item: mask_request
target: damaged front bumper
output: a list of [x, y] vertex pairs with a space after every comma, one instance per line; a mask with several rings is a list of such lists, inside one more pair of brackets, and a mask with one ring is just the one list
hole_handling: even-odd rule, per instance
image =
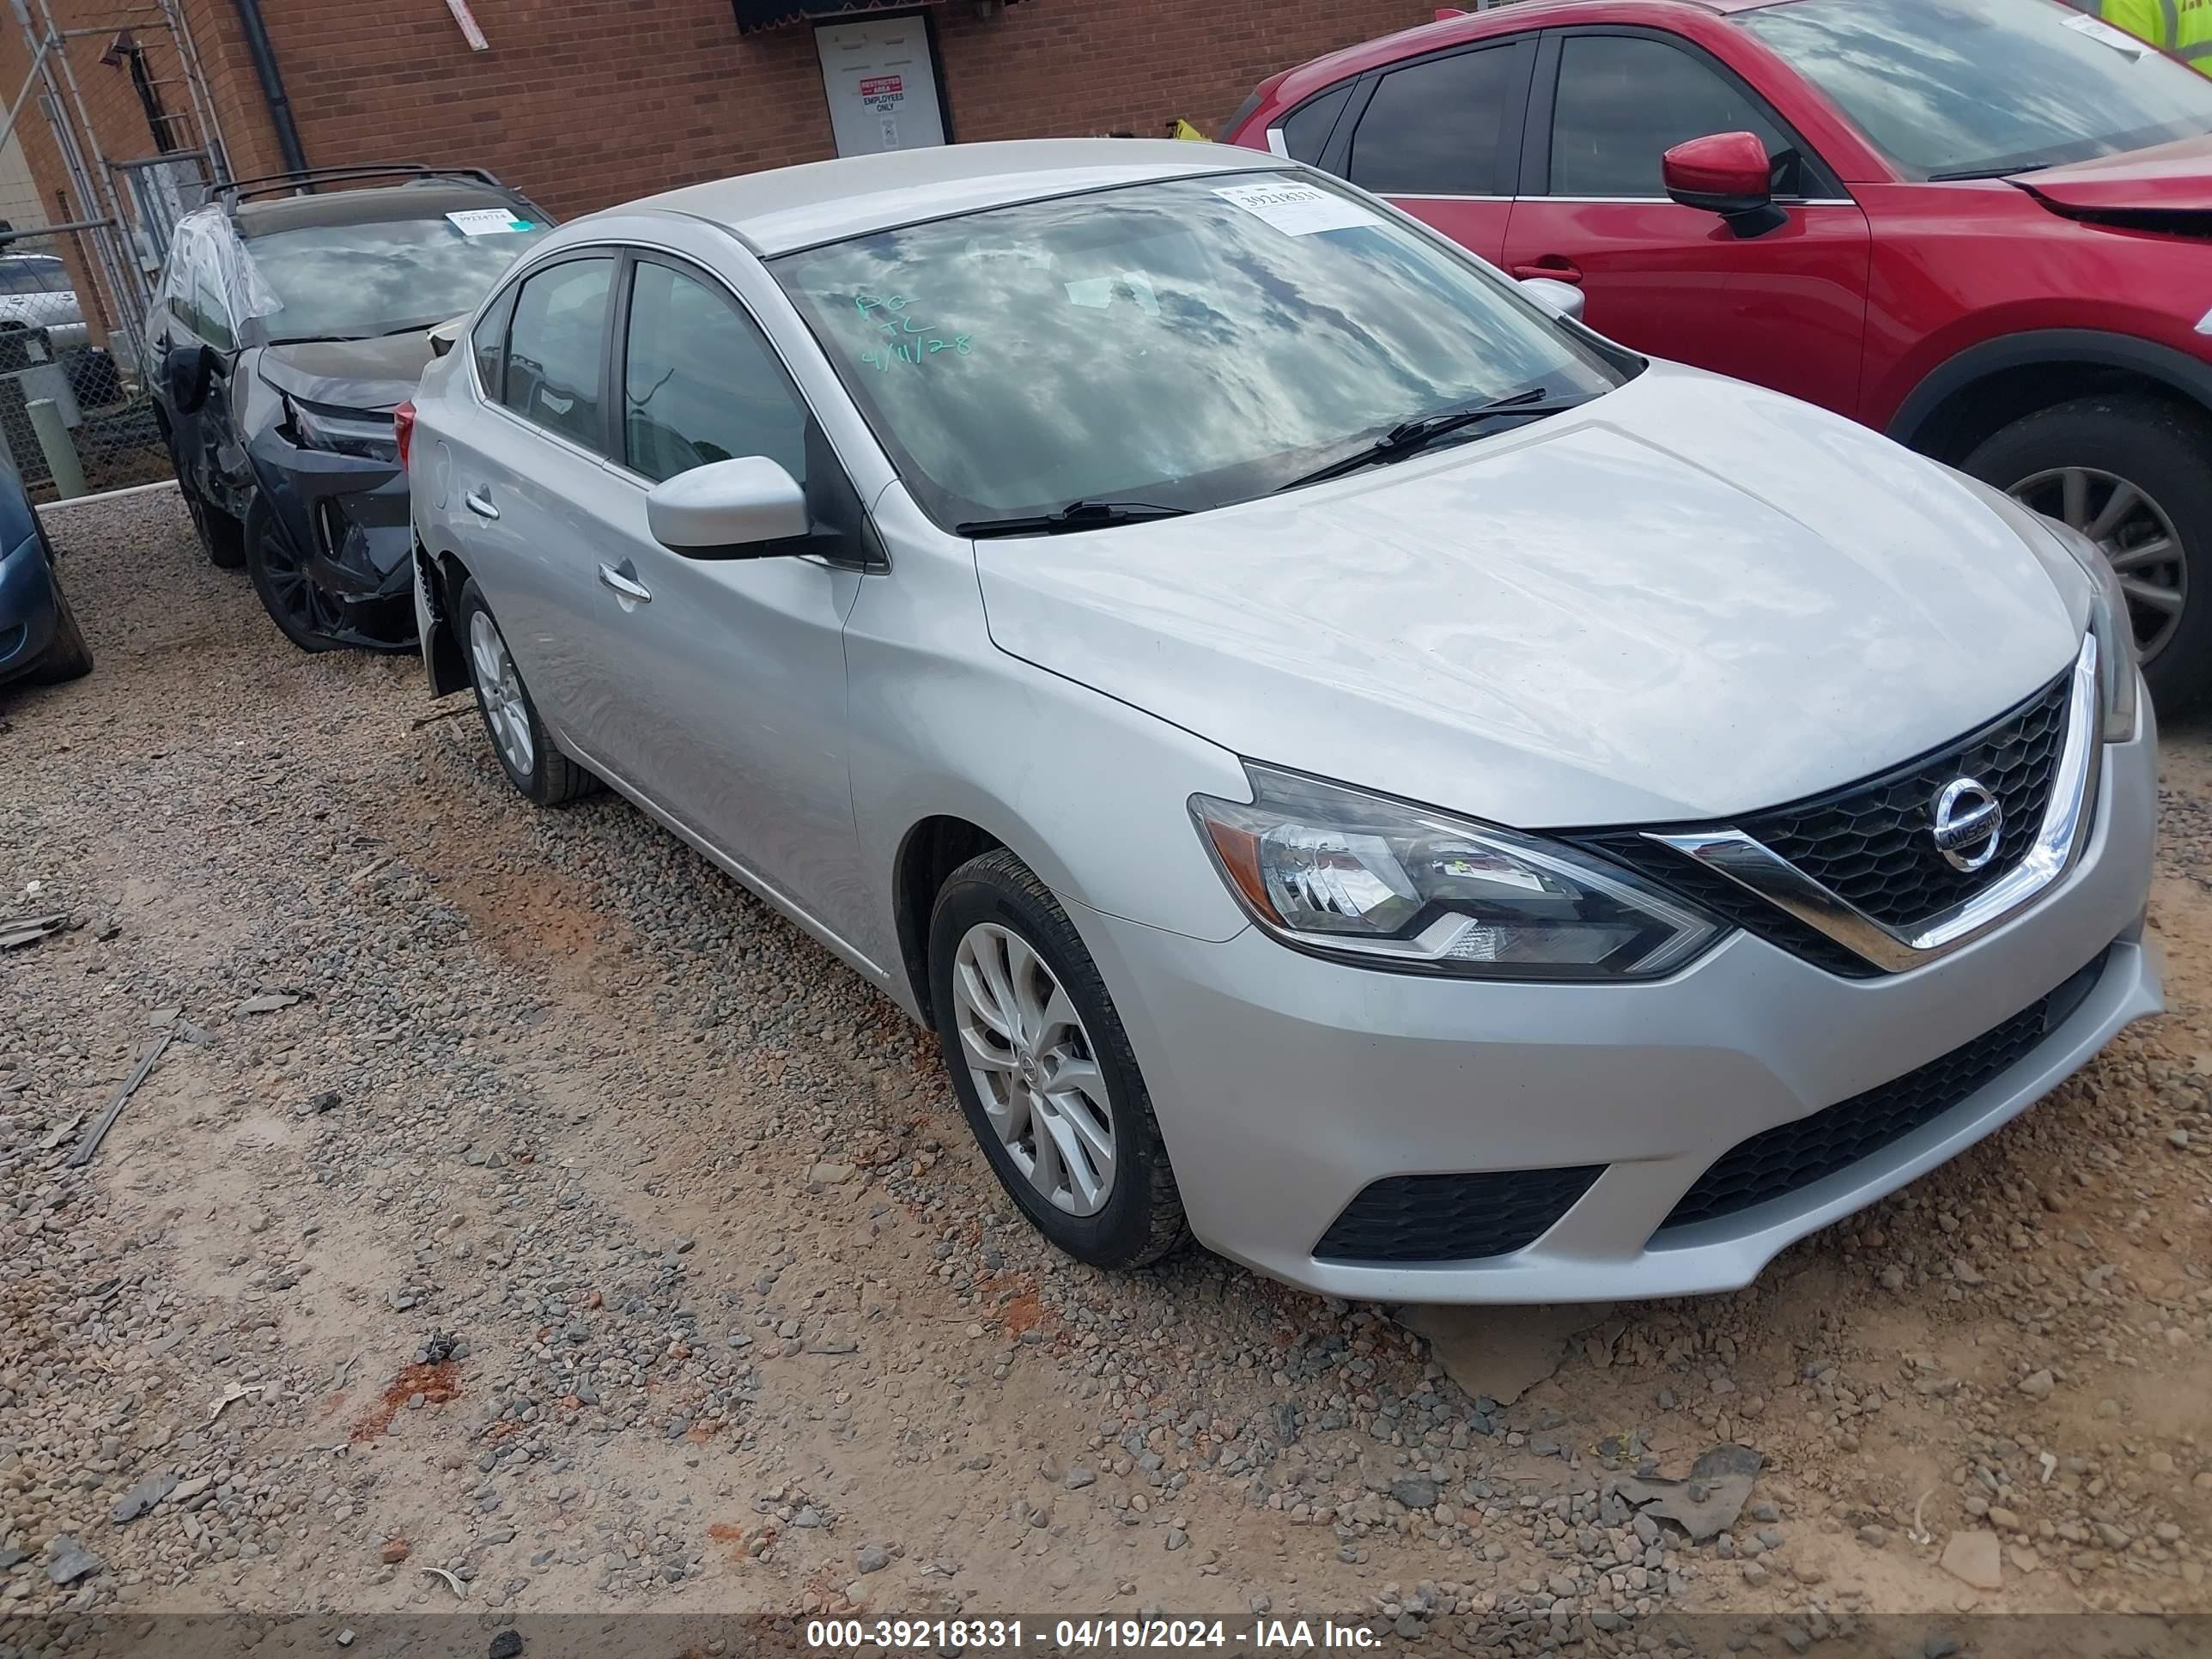
[[337, 605], [340, 620], [327, 636], [343, 644], [383, 651], [410, 650], [416, 644], [408, 480], [396, 456], [347, 453], [303, 445], [284, 426], [270, 425], [256, 434], [246, 447], [260, 498], [269, 518], [268, 533], [280, 537], [312, 580]]

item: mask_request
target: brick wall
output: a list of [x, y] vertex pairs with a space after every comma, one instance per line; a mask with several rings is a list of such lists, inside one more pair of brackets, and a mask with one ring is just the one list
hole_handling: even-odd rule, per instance
[[[834, 155], [812, 30], [805, 24], [741, 38], [726, 0], [473, 0], [491, 51], [471, 53], [441, 0], [262, 0], [308, 160], [316, 166], [403, 158], [489, 167], [558, 214], [568, 216], [675, 185]], [[1261, 78], [1325, 51], [1430, 18], [1434, 0], [1028, 0], [985, 20], [969, 0], [933, 7], [944, 70], [943, 94], [956, 138], [975, 140], [1127, 131], [1152, 135], [1177, 116], [1215, 131]], [[229, 0], [186, 0], [238, 173], [276, 168], [276, 144]]]
[[[492, 49], [471, 52], [442, 0], [263, 0], [263, 10], [311, 165], [401, 160], [488, 167], [560, 216], [568, 216], [682, 184], [835, 154], [812, 27], [804, 24], [741, 37], [728, 0], [472, 0]], [[1430, 18], [1435, 0], [1029, 0], [983, 15], [972, 0], [931, 6], [943, 65], [942, 94], [956, 138], [969, 141], [1123, 131], [1157, 135], [1178, 117], [1215, 132], [1260, 80], [1323, 52]], [[176, 43], [138, 0], [45, 0], [62, 29], [86, 31], [65, 47], [88, 110], [90, 148], [114, 160], [153, 154], [147, 119], [124, 69], [100, 61], [115, 30], [133, 24], [173, 112], [191, 107]], [[234, 176], [270, 173], [283, 164], [234, 0], [179, 0]], [[16, 130], [46, 217], [54, 221], [101, 216], [105, 204], [77, 199], [35, 96], [25, 103]], [[96, 333], [120, 310], [79, 243], [63, 246]], [[21, 29], [0, 10], [0, 87], [21, 88], [31, 61]], [[184, 143], [199, 140], [189, 119], [174, 129]]]

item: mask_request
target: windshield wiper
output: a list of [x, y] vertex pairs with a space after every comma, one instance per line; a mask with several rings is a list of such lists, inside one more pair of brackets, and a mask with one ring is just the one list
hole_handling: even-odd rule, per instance
[[428, 330], [453, 319], [445, 316], [423, 322], [412, 322], [372, 333], [337, 333], [312, 336], [276, 337], [270, 339], [266, 343], [272, 346], [295, 345], [307, 343], [358, 343], [376, 338], [390, 337]]
[[2023, 173], [2041, 170], [2042, 164], [2016, 163], [1999, 166], [1935, 173], [1928, 175], [1928, 182], [1955, 182], [2002, 179]]
[[1188, 515], [1188, 509], [1145, 503], [1080, 500], [1050, 514], [963, 522], [953, 526], [957, 534], [975, 538], [1068, 533]]
[[1549, 403], [1547, 388], [1535, 387], [1526, 392], [1401, 423], [1364, 448], [1278, 487], [1278, 493], [1324, 482], [1369, 466], [1411, 457], [1446, 435], [1488, 419], [1509, 416], [1539, 416], [1561, 412], [1577, 405], [1571, 402]]

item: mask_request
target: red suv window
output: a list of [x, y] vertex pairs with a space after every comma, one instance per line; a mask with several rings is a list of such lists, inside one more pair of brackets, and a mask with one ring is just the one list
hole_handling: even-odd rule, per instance
[[1352, 181], [1376, 193], [1408, 196], [1510, 194], [1498, 176], [1514, 72], [1524, 61], [1510, 43], [1415, 62], [1382, 75], [1354, 135], [1348, 172]]

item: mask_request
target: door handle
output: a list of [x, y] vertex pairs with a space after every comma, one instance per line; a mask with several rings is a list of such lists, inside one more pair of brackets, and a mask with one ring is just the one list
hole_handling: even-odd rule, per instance
[[1573, 262], [1560, 256], [1547, 256], [1534, 263], [1516, 264], [1510, 267], [1510, 274], [1517, 279], [1546, 278], [1578, 286], [1583, 282], [1583, 271]]
[[464, 496], [464, 504], [470, 511], [487, 520], [496, 520], [501, 517], [499, 511], [488, 497], [478, 492], [466, 492]]
[[598, 568], [599, 581], [624, 600], [640, 604], [650, 603], [653, 596], [648, 589], [623, 570], [602, 562]]

